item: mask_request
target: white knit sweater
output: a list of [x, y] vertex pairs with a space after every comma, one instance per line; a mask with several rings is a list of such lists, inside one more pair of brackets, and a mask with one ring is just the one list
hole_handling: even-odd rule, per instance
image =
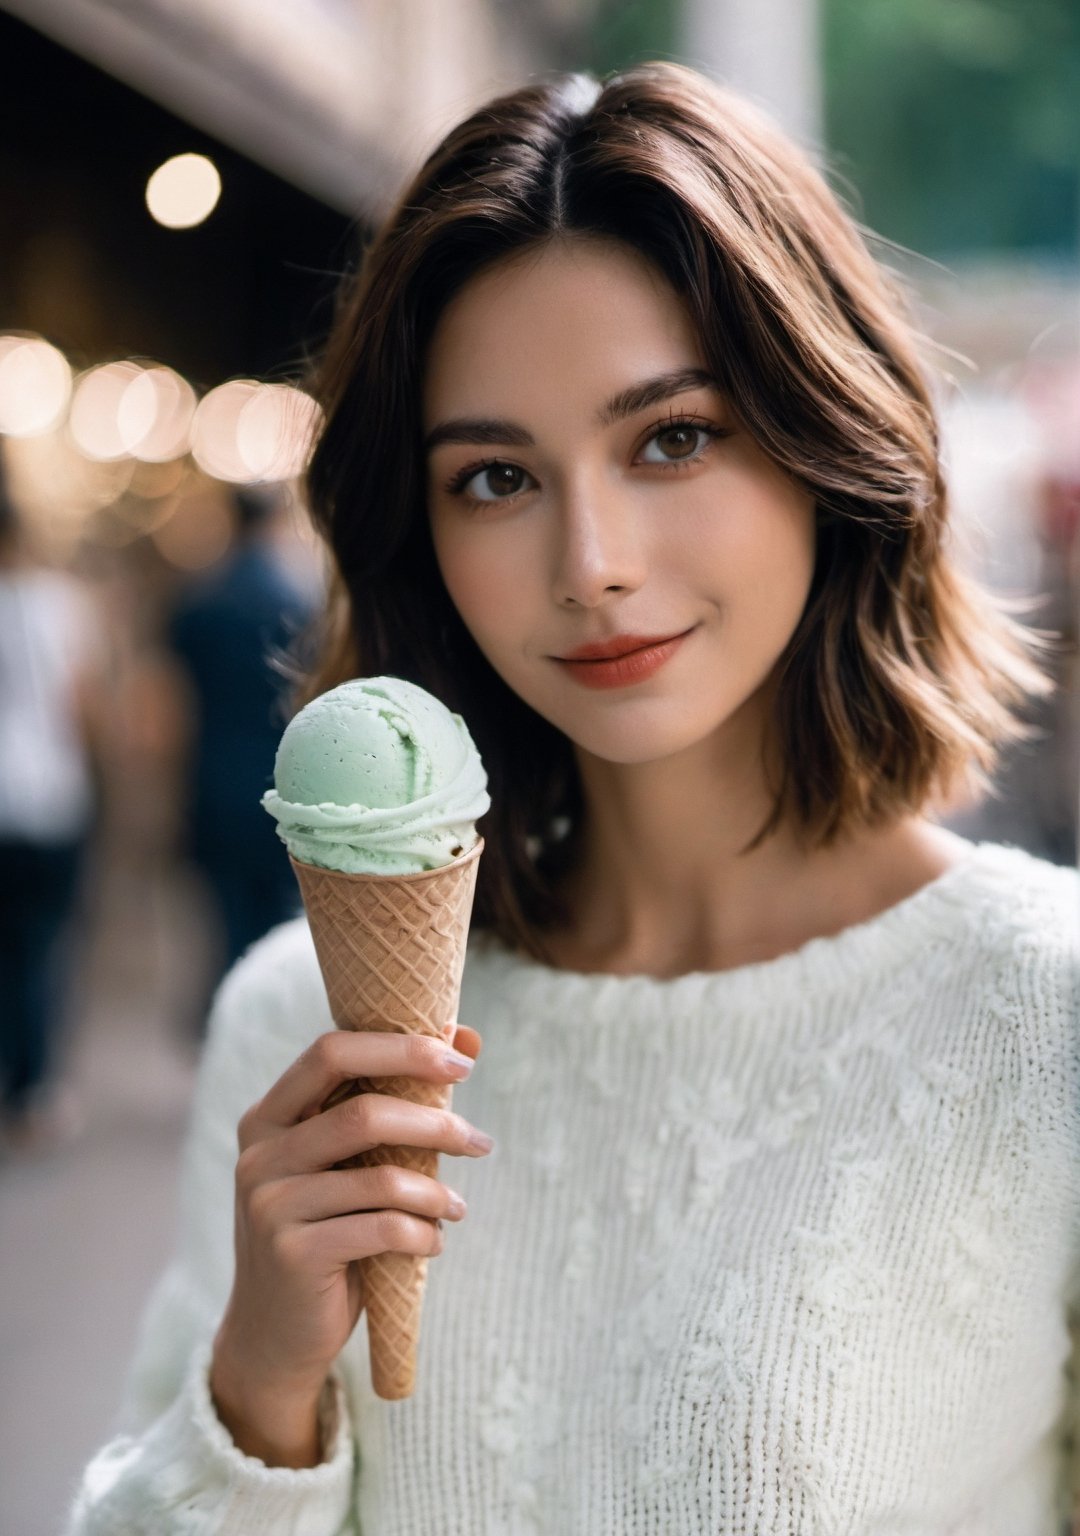
[[178, 1252], [147, 1310], [119, 1434], [86, 1470], [68, 1536], [687, 1536], [1058, 1536], [1071, 1462], [1070, 1317], [1080, 1277], [1080, 877], [1010, 849], [981, 844], [938, 880], [872, 920], [770, 962], [667, 980], [563, 973], [511, 955], [488, 937], [472, 941], [460, 1012], [486, 1039], [474, 1078], [455, 1090], [455, 1107], [497, 1139], [489, 1159], [443, 1159], [443, 1176], [466, 1195], [471, 1211], [430, 1266], [415, 1396], [388, 1404], [371, 1392], [362, 1323], [340, 1358], [326, 1406], [327, 1462], [305, 1472], [270, 1468], [238, 1452], [213, 1412], [206, 1383], [209, 1343], [231, 1286], [234, 1135], [239, 1116], [331, 1020], [305, 923], [276, 929], [227, 978], [214, 1012], [186, 1155]]

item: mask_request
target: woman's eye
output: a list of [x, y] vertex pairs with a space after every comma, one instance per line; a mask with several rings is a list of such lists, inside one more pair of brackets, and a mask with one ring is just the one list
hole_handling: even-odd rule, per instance
[[481, 501], [494, 501], [515, 495], [532, 483], [530, 475], [518, 466], [507, 463], [496, 462], [486, 466], [461, 483], [459, 489], [470, 498]]
[[678, 423], [665, 428], [654, 435], [645, 446], [641, 456], [646, 463], [669, 463], [693, 459], [698, 456], [712, 435], [703, 428], [689, 423]]

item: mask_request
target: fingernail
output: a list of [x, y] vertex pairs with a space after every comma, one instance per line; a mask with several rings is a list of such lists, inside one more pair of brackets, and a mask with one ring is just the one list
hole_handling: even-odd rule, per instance
[[494, 1145], [493, 1137], [473, 1127], [468, 1134], [468, 1143], [470, 1147], [485, 1153], [490, 1151]]
[[443, 1056], [443, 1065], [448, 1075], [455, 1080], [460, 1081], [467, 1077], [472, 1071], [474, 1063], [470, 1057], [452, 1050], [447, 1050]]
[[448, 1197], [447, 1204], [448, 1213], [453, 1219], [458, 1219], [464, 1216], [467, 1211], [467, 1206], [465, 1201], [458, 1194], [451, 1192]]

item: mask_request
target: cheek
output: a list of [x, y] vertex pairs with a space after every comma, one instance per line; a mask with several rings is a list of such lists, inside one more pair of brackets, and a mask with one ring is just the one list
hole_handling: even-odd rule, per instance
[[447, 591], [464, 624], [481, 649], [488, 655], [513, 642], [522, 629], [527, 609], [527, 601], [522, 578], [523, 562], [509, 541], [490, 537], [470, 537], [468, 531], [439, 526], [437, 519], [433, 524], [432, 533], [437, 562]]
[[785, 480], [763, 483], [759, 480], [745, 482], [727, 501], [728, 514], [701, 521], [701, 544], [712, 551], [712, 563], [734, 603], [748, 605], [743, 611], [781, 628], [792, 626], [801, 614], [812, 581], [816, 551], [816, 532], [813, 500], [807, 493]]

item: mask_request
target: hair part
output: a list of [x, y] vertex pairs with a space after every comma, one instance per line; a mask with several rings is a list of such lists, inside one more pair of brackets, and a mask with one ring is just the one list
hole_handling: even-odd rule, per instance
[[583, 806], [572, 743], [511, 691], [478, 650], [456, 612], [439, 575], [428, 525], [420, 400], [425, 354], [442, 309], [471, 278], [494, 263], [554, 239], [599, 238], [632, 247], [662, 273], [686, 305], [713, 377], [761, 448], [813, 495], [819, 520], [815, 573], [804, 613], [777, 669], [772, 732], [780, 769], [772, 813], [750, 847], [788, 821], [814, 845], [918, 811], [933, 800], [987, 787], [1002, 744], [1026, 734], [1017, 712], [1025, 699], [1051, 687], [1034, 661], [1041, 643], [954, 565], [948, 549], [947, 508], [934, 409], [902, 298], [811, 161], [746, 101], [685, 67], [657, 62], [600, 81], [569, 74], [501, 96], [455, 128], [426, 161], [391, 213], [343, 298], [314, 387], [326, 419], [307, 474], [311, 513], [333, 554], [334, 574], [319, 663], [305, 685], [308, 698], [353, 675], [393, 674], [424, 686], [467, 719], [489, 773], [493, 806], [481, 827], [488, 844], [479, 872], [474, 922], [536, 957], [546, 958], [542, 931], [567, 917], [557, 892], [577, 853]]

